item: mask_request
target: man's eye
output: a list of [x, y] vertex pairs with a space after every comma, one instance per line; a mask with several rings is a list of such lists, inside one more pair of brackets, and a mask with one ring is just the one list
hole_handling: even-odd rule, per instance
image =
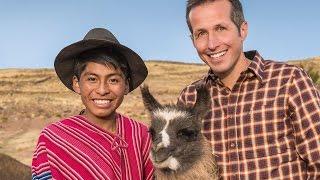
[[217, 28], [216, 26], [216, 31], [222, 31], [226, 29], [225, 27], [219, 26]]
[[202, 37], [206, 35], [206, 32], [200, 31], [202, 32], [199, 32], [194, 35], [195, 39], [201, 38]]

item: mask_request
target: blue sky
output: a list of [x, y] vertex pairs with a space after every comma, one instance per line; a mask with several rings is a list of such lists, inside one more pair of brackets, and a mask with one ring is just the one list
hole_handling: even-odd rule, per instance
[[[79, 0], [30, 0], [26, 1], [18, 0], [12, 0], [8, 1], [0, 0], [0, 56], [0, 68], [39, 68], [43, 67], [52, 68], [54, 59], [58, 52], [65, 46], [82, 39], [88, 30], [95, 27], [104, 27], [113, 32], [120, 42], [137, 52], [144, 60], [169, 60], [200, 63], [201, 61], [192, 45], [185, 19], [185, 0]], [[270, 0], [266, 1], [252, 0], [242, 0], [246, 19], [249, 24], [249, 34], [245, 44], [245, 50], [257, 49], [265, 58], [282, 61], [320, 56], [320, 0], [303, 1], [299, 0]]]

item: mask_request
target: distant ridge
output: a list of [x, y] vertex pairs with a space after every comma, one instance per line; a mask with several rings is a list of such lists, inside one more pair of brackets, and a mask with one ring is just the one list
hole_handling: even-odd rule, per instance
[[293, 63], [298, 62], [307, 62], [316, 61], [316, 62], [320, 61], [320, 56], [316, 57], [314, 57], [302, 59], [291, 60], [287, 61], [288, 63], [293, 62]]
[[[155, 63], [165, 63], [178, 64], [189, 65], [204, 66], [205, 64], [201, 62], [202, 63], [195, 63], [185, 62], [170, 60], [156, 60], [151, 59], [147, 60], [143, 60], [148, 63], [148, 62]], [[304, 63], [308, 63], [313, 62], [320, 63], [320, 56], [316, 57], [314, 57], [303, 59], [291, 60], [283, 61], [290, 64], [294, 64], [302, 62]]]
[[[162, 63], [175, 64], [180, 65], [178, 64], [185, 65], [190, 65], [201, 66], [205, 66], [205, 65], [202, 61], [193, 63], [194, 62], [184, 62], [173, 60], [163, 60], [149, 59], [145, 59], [147, 60], [143, 60], [147, 63]], [[312, 57], [303, 59], [299, 59], [285, 60], [281, 62], [283, 62], [291, 64], [304, 63], [316, 63], [320, 65], [320, 56], [316, 56], [318, 57]], [[33, 68], [35, 67], [30, 68], [22, 67], [23, 68], [17, 67], [0, 67], [0, 70], [10, 70], [8, 71], [15, 70], [27, 70], [25, 71], [34, 70], [50, 70], [48, 71], [55, 69], [52, 67], [41, 67]]]
[[201, 66], [205, 64], [201, 63], [190, 63], [177, 61], [165, 60], [143, 60], [146, 62], [162, 63], [168, 63], [177, 64], [192, 65], [199, 65]]

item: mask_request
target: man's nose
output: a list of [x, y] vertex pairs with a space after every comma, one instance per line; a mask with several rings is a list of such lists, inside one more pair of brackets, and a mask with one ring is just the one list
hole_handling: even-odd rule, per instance
[[212, 50], [216, 49], [217, 46], [219, 46], [220, 42], [219, 38], [215, 35], [213, 33], [209, 33], [208, 38], [208, 43], [207, 41], [208, 45], [207, 44], [208, 48], [208, 49]]

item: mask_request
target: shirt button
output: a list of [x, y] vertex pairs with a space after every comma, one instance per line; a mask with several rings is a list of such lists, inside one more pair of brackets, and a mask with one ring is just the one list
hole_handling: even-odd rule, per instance
[[230, 145], [231, 148], [234, 148], [236, 145], [233, 141]]

